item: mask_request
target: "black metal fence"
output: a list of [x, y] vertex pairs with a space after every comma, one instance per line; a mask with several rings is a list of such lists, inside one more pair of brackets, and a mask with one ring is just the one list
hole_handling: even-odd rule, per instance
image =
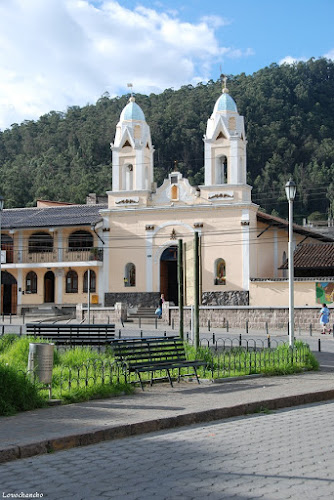
[[[215, 379], [265, 373], [282, 373], [290, 367], [303, 369], [307, 363], [310, 351], [309, 346], [305, 344], [298, 344], [292, 349], [285, 344], [272, 348], [265, 347], [262, 342], [258, 343], [254, 340], [246, 345], [235, 345], [232, 338], [230, 343], [219, 345], [218, 341], [208, 349], [204, 345], [196, 354], [196, 359], [203, 359], [207, 362], [206, 367], [199, 369], [199, 377], [204, 378], [210, 378]], [[138, 382], [138, 376], [133, 373], [126, 373], [121, 365], [116, 364], [113, 360], [109, 361], [95, 359], [74, 367], [66, 366], [56, 369], [53, 376], [53, 387], [59, 387], [61, 393], [79, 389], [87, 389], [92, 386], [98, 385], [123, 383], [127, 382], [134, 383]], [[172, 374], [176, 379], [179, 373], [177, 369]], [[147, 373], [147, 383], [152, 377]], [[161, 378], [167, 375], [161, 372]], [[143, 378], [145, 382], [145, 374]]]
[[265, 373], [281, 373], [288, 372], [290, 367], [303, 369], [309, 360], [310, 350], [309, 346], [304, 344], [296, 345], [292, 350], [288, 345], [283, 344], [274, 348], [268, 348], [258, 345], [254, 342], [249, 350], [249, 346], [230, 346], [219, 349], [216, 345], [213, 349], [211, 356], [207, 358], [208, 364], [202, 376], [208, 375], [212, 378], [220, 378]]
[[58, 387], [61, 395], [65, 390], [66, 391], [85, 389], [99, 385], [112, 385], [120, 382], [124, 382], [124, 377], [120, 366], [116, 365], [115, 361], [101, 360], [98, 359], [94, 360], [89, 360], [81, 365], [79, 366], [63, 366], [55, 369], [53, 376], [53, 386], [56, 391]]

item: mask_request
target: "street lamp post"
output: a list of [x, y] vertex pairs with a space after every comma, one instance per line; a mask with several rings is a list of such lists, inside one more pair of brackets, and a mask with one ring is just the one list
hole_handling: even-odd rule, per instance
[[2, 254], [1, 249], [2, 245], [1, 240], [1, 220], [2, 212], [4, 205], [4, 200], [3, 196], [0, 195], [0, 317], [3, 312], [2, 309], [2, 300], [3, 302], [2, 293], [2, 277], [1, 272]]
[[289, 272], [289, 346], [293, 349], [294, 343], [294, 272], [293, 249], [293, 202], [295, 198], [296, 192], [296, 185], [290, 177], [290, 180], [286, 183], [285, 188], [287, 198], [289, 205], [289, 254], [288, 258]]

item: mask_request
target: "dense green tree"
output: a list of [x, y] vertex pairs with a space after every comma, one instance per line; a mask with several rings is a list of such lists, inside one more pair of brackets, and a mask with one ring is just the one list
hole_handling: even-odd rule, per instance
[[[248, 182], [253, 185], [253, 200], [269, 213], [287, 216], [287, 205], [284, 192], [284, 184], [292, 174], [297, 184], [295, 211], [297, 218], [307, 217], [310, 213], [319, 212], [324, 217], [334, 214], [334, 62], [321, 58], [290, 65], [271, 65], [251, 75], [242, 74], [228, 77], [229, 92], [237, 103], [239, 113], [244, 116], [248, 143]], [[129, 96], [111, 99], [106, 92], [94, 105], [69, 107], [66, 113], [51, 111], [36, 121], [29, 120], [0, 132], [0, 170], [1, 192], [6, 198], [6, 207], [33, 206], [38, 198], [84, 203], [88, 191], [102, 193], [111, 188], [111, 155], [109, 144], [113, 139], [116, 125]], [[206, 84], [187, 85], [176, 91], [169, 89], [158, 95], [136, 95], [136, 100], [143, 110], [150, 126], [155, 151], [155, 178], [159, 186], [177, 162], [179, 170], [194, 184], [202, 184], [204, 179], [203, 162], [204, 153], [203, 140], [207, 120], [221, 91], [221, 82], [210, 81]]]

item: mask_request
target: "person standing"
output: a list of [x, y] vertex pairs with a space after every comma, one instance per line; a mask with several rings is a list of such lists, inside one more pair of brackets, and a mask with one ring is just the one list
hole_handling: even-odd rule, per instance
[[[322, 308], [320, 312], [320, 323], [322, 327], [322, 334], [326, 334], [326, 328], [329, 323], [329, 318], [330, 312], [326, 304], [322, 304]], [[331, 333], [331, 329], [329, 327], [328, 331], [329, 335]]]
[[161, 294], [158, 305], [157, 310], [156, 308], [155, 313], [158, 317], [160, 320], [162, 317], [162, 306], [164, 302], [164, 294]]

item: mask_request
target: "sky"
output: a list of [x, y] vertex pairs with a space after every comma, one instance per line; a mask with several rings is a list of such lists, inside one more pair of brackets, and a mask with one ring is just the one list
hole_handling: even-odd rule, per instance
[[132, 83], [134, 93], [159, 93], [166, 89], [218, 79], [221, 72], [234, 75], [242, 73], [251, 74], [272, 63], [287, 64], [319, 57], [334, 59], [334, 0], [239, 0], [235, 2], [220, 0], [102, 0], [0, 0], [0, 131], [25, 120], [35, 120], [52, 110], [65, 112], [69, 106], [93, 104], [107, 91], [112, 98], [129, 92], [128, 83]]

